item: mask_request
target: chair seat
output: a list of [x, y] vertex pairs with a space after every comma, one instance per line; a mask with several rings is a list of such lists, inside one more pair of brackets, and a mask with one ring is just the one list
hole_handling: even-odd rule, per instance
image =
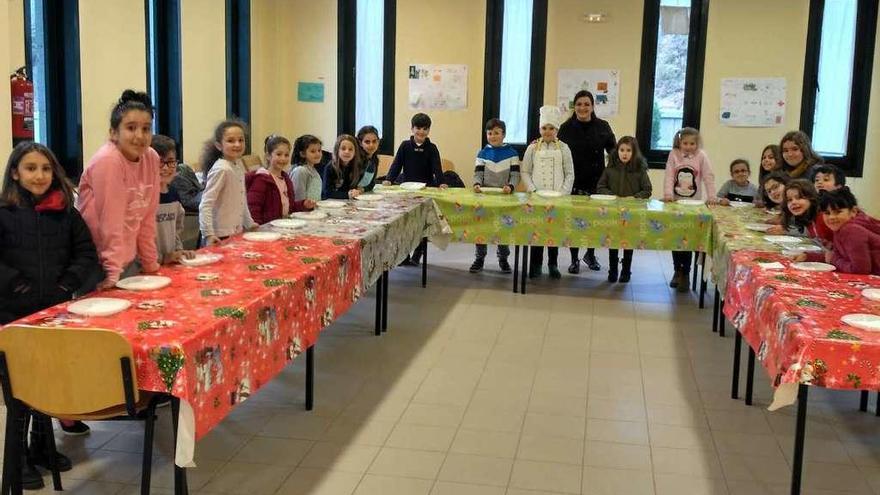
[[[38, 411], [48, 416], [62, 420], [80, 420], [78, 421], [100, 420], [123, 416], [128, 416], [128, 412], [124, 404], [97, 411], [82, 414], [56, 413], [49, 411]], [[140, 412], [146, 409], [153, 398], [159, 394], [154, 392], [144, 391], [139, 391], [139, 399], [135, 406], [136, 411]]]

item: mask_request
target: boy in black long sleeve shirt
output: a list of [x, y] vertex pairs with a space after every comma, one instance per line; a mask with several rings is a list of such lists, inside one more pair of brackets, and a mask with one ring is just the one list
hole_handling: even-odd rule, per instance
[[387, 176], [386, 185], [401, 182], [423, 182], [432, 187], [445, 187], [439, 150], [428, 138], [431, 126], [431, 120], [429, 116], [423, 113], [417, 113], [411, 118], [412, 132], [411, 138], [402, 142], [397, 151]]

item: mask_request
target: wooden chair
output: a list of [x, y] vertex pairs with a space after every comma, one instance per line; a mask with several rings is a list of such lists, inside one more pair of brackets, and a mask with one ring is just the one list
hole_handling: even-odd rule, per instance
[[248, 171], [254, 171], [262, 166], [262, 161], [260, 156], [251, 154], [252, 155], [245, 155], [242, 157], [242, 161]]
[[449, 171], [455, 171], [455, 167], [454, 163], [447, 159], [441, 157], [441, 167], [444, 172]]
[[[43, 422], [50, 464], [54, 464], [56, 450], [50, 417], [66, 420], [103, 420], [127, 415], [134, 419], [140, 411], [146, 411], [141, 494], [149, 494], [150, 486], [155, 409], [161, 394], [138, 391], [131, 345], [122, 336], [109, 330], [93, 329], [49, 328], [18, 325], [5, 327], [0, 333], [0, 383], [7, 408], [6, 433], [3, 468], [2, 494], [21, 493], [21, 470], [22, 442], [13, 440], [22, 438], [27, 432], [20, 429], [23, 424], [26, 430], [28, 410], [34, 410], [36, 421]], [[62, 490], [60, 476], [56, 466], [51, 465], [54, 490]]]
[[394, 158], [392, 155], [387, 155], [379, 154], [378, 157], [379, 160], [377, 173], [376, 177], [383, 177], [387, 176], [389, 170]]

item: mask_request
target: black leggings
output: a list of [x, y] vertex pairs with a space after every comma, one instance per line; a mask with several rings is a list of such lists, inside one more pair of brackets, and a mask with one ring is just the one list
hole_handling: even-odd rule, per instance
[[672, 253], [674, 268], [676, 271], [680, 271], [689, 272], [690, 270], [692, 259], [692, 251], [672, 251]]
[[[537, 266], [539, 267], [543, 265], [543, 256], [544, 246], [532, 246], [530, 249], [530, 258], [529, 262], [530, 266]], [[547, 252], [548, 266], [558, 266], [558, 257], [559, 247], [548, 247]]]

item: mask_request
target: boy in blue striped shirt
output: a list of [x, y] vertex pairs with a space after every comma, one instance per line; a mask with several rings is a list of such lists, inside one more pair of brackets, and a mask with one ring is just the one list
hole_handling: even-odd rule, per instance
[[[501, 119], [493, 118], [486, 123], [485, 130], [488, 144], [478, 152], [476, 159], [473, 186], [475, 193], [481, 193], [483, 187], [501, 188], [504, 194], [511, 194], [520, 180], [520, 158], [516, 150], [511, 145], [503, 143], [506, 132], [506, 125]], [[487, 253], [487, 244], [477, 244], [475, 260], [468, 271], [475, 273], [482, 271]], [[500, 270], [504, 273], [511, 273], [511, 268], [508, 261], [510, 251], [509, 246], [500, 244], [496, 247]]]

